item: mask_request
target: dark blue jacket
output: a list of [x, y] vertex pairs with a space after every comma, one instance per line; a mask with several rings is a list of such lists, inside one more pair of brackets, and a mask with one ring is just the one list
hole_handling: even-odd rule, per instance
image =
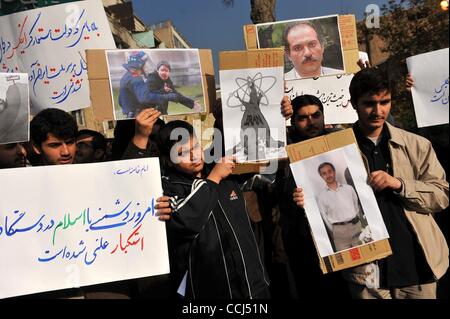
[[144, 108], [151, 107], [154, 105], [160, 105], [166, 103], [170, 100], [175, 99], [175, 95], [167, 94], [162, 94], [162, 93], [149, 90], [147, 84], [142, 76], [134, 74], [129, 71], [127, 71], [120, 81], [119, 103], [122, 109], [122, 114], [127, 114], [130, 112], [136, 112]]
[[[157, 71], [155, 71], [147, 76], [147, 85], [150, 91], [151, 92], [168, 95], [166, 102], [160, 103], [151, 107], [159, 108], [158, 109], [163, 115], [168, 114], [168, 101], [181, 104], [191, 109], [195, 108], [194, 107], [194, 100], [184, 96], [176, 90], [174, 85], [171, 79], [165, 80], [161, 79]], [[166, 93], [164, 89], [165, 84], [171, 89], [172, 89], [171, 93]]]

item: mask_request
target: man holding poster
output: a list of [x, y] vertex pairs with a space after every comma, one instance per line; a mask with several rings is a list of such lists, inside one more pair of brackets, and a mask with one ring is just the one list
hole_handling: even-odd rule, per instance
[[374, 265], [380, 268], [380, 278], [377, 287], [366, 287], [367, 275], [360, 267], [352, 269], [347, 273], [353, 298], [414, 299], [436, 299], [436, 283], [446, 272], [449, 266], [448, 247], [443, 235], [432, 215], [443, 210], [449, 205], [449, 188], [444, 171], [438, 160], [430, 142], [424, 138], [394, 127], [385, 122], [391, 110], [391, 94], [386, 76], [379, 69], [369, 68], [361, 71], [355, 75], [350, 86], [352, 103], [357, 111], [359, 120], [353, 127], [360, 148], [366, 160], [371, 173], [369, 181], [372, 187], [389, 233], [393, 255]]

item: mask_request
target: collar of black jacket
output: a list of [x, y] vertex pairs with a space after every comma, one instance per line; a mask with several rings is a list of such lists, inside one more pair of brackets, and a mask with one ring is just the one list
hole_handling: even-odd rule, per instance
[[[170, 168], [166, 169], [164, 178], [172, 183], [179, 183], [191, 185], [194, 181], [194, 180], [199, 179], [198, 178], [180, 171], [175, 168]], [[209, 165], [205, 164], [205, 166], [202, 172], [202, 178], [204, 178], [208, 176], [214, 166], [214, 163], [213, 165]]]

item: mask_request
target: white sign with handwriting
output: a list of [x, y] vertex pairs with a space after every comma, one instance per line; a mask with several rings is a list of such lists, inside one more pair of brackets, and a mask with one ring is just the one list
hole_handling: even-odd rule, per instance
[[163, 193], [162, 189], [159, 162], [156, 157], [136, 160], [91, 164], [38, 167], [0, 170], [0, 193], [2, 197], [0, 204], [0, 250], [2, 254], [0, 261], [0, 299], [17, 296], [151, 276], [169, 273], [169, 264], [165, 224], [158, 219], [155, 209], [156, 201]]
[[65, 111], [72, 111], [90, 106], [90, 100], [85, 49], [112, 49], [116, 47], [101, 0], [88, 0], [31, 10], [0, 17], [0, 72], [8, 73], [15, 72], [29, 73], [31, 108], [33, 114], [50, 107], [59, 108]]
[[317, 78], [295, 80], [286, 82], [287, 90], [287, 95], [290, 96], [291, 100], [298, 96], [304, 95], [306, 94], [315, 96], [320, 99], [324, 107], [324, 114], [325, 124], [347, 124], [356, 122], [358, 118], [356, 112], [353, 108], [350, 99], [349, 87], [354, 75], [352, 74], [344, 74], [346, 75], [332, 76], [328, 76]]
[[412, 89], [412, 94], [418, 127], [426, 127], [445, 124], [449, 123], [449, 48], [427, 53], [408, 58], [407, 61], [408, 69], [414, 80], [414, 85]]

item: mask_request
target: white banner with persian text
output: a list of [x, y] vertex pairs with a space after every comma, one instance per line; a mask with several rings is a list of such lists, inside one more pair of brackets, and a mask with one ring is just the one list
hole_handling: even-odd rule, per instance
[[324, 107], [324, 114], [325, 124], [346, 124], [355, 123], [358, 119], [357, 114], [350, 101], [350, 96], [349, 89], [353, 74], [345, 74], [347, 75], [332, 76], [290, 81], [286, 82], [287, 95], [290, 96], [291, 100], [298, 96], [304, 95], [306, 94], [315, 96], [320, 99]]
[[88, 0], [31, 10], [0, 17], [0, 72], [8, 73], [15, 72], [29, 73], [31, 108], [33, 114], [50, 107], [59, 108], [65, 111], [72, 111], [90, 106], [90, 100], [85, 49], [115, 49], [115, 44], [101, 0]]
[[412, 91], [414, 105], [418, 127], [426, 127], [445, 124], [449, 123], [449, 48], [441, 50], [435, 51], [408, 58], [407, 61], [408, 69], [414, 80], [414, 84]]
[[165, 224], [158, 219], [155, 209], [156, 201], [162, 194], [159, 160], [155, 158], [95, 164], [54, 166], [0, 170], [0, 193], [2, 197], [0, 204], [0, 268], [2, 272], [0, 279], [0, 298], [5, 298], [36, 293], [165, 274], [169, 273], [169, 264]]

